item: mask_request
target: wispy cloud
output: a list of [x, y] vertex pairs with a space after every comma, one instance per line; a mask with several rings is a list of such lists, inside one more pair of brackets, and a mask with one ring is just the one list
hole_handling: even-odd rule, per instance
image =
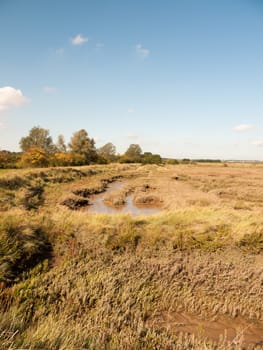
[[129, 108], [128, 108], [127, 112], [130, 113], [134, 113], [135, 111], [135, 109], [131, 107]]
[[241, 132], [251, 130], [255, 128], [255, 126], [251, 124], [241, 124], [237, 126], [232, 129], [237, 132]]
[[0, 112], [5, 111], [13, 107], [17, 107], [23, 105], [28, 102], [29, 102], [29, 99], [24, 96], [21, 90], [8, 86], [0, 88]]
[[150, 53], [150, 50], [144, 47], [140, 44], [137, 44], [136, 47], [136, 51], [138, 56], [142, 59], [144, 59], [148, 57]]
[[70, 40], [72, 44], [72, 45], [77, 46], [84, 44], [84, 43], [89, 41], [90, 40], [86, 37], [85, 37], [81, 34], [77, 34], [76, 36], [70, 39]]
[[263, 141], [261, 140], [257, 140], [252, 142], [251, 143], [251, 144], [259, 147], [263, 147]]
[[56, 87], [52, 86], [44, 86], [43, 88], [43, 92], [46, 94], [51, 95], [55, 94], [57, 91]]

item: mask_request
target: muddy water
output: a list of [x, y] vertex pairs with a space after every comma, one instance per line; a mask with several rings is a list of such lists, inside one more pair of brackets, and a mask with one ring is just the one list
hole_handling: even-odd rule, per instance
[[233, 342], [242, 341], [242, 349], [254, 348], [257, 345], [263, 349], [263, 324], [261, 321], [249, 321], [239, 316], [234, 319], [226, 316], [220, 316], [214, 321], [202, 319], [194, 315], [185, 313], [164, 313], [159, 315], [155, 315], [155, 319], [148, 321], [149, 325], [161, 328], [168, 328], [175, 331], [177, 333], [182, 332], [192, 334], [216, 341], [218, 341], [222, 336], [228, 341]]
[[112, 207], [105, 204], [104, 201], [105, 196], [118, 190], [122, 189], [125, 184], [124, 182], [116, 182], [109, 185], [106, 192], [96, 195], [90, 198], [90, 202], [91, 204], [88, 208], [88, 212], [91, 213], [115, 214], [125, 213], [129, 213], [133, 216], [144, 215], [151, 215], [160, 212], [161, 208], [150, 206], [137, 206], [133, 204], [133, 194], [126, 196], [126, 205], [119, 207]]

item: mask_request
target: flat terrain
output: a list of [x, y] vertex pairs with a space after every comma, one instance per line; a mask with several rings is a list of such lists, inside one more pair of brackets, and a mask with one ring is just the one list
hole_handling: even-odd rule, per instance
[[[29, 170], [16, 170], [0, 172], [0, 349], [185, 349], [263, 349], [263, 167], [258, 164], [220, 164], [158, 165], [115, 164], [74, 168], [60, 168]], [[111, 209], [112, 214], [96, 213], [94, 209], [97, 197]], [[136, 213], [121, 213], [124, 207], [132, 204], [136, 209]], [[146, 215], [148, 209], [154, 209], [158, 212], [153, 215]]]

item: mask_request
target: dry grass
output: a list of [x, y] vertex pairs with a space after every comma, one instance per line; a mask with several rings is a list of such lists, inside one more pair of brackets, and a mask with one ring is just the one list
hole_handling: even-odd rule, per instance
[[[63, 172], [47, 176], [42, 184], [44, 201], [37, 204], [35, 210], [29, 210], [22, 205], [18, 194], [24, 190], [23, 186], [14, 190], [12, 182], [15, 177], [37, 180], [30, 172], [18, 175], [5, 173], [1, 191], [6, 195], [11, 193], [14, 203], [21, 203], [11, 208], [3, 205], [0, 220], [1, 243], [0, 248], [0, 343], [2, 349], [132, 349], [261, 349], [263, 338], [263, 310], [262, 306], [263, 290], [263, 223], [260, 196], [249, 195], [251, 188], [261, 190], [261, 168], [244, 166], [207, 166], [181, 165], [164, 167], [131, 165], [118, 167], [108, 166], [87, 167], [70, 173], [68, 182], [57, 180]], [[62, 199], [72, 196], [89, 199], [91, 191], [98, 191], [117, 176], [122, 176], [122, 181], [127, 181], [127, 188], [138, 196], [152, 196], [162, 201], [163, 211], [156, 215], [133, 217], [127, 214], [117, 215], [87, 214], [82, 211], [71, 211], [60, 204]], [[223, 190], [228, 194], [227, 198], [219, 192]]]

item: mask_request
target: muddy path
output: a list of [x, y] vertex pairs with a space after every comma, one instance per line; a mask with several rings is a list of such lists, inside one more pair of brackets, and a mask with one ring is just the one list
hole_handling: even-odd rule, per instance
[[178, 333], [182, 332], [195, 335], [196, 336], [209, 339], [217, 342], [221, 339], [225, 339], [226, 343], [231, 341], [232, 345], [242, 344], [242, 349], [250, 349], [256, 346], [263, 346], [263, 322], [257, 321], [247, 320], [239, 316], [234, 319], [226, 316], [219, 316], [211, 320], [198, 317], [196, 315], [185, 312], [181, 313], [177, 312], [163, 312], [154, 316], [154, 318], [148, 321], [148, 325], [157, 328], [161, 328], [168, 329], [173, 332]]

